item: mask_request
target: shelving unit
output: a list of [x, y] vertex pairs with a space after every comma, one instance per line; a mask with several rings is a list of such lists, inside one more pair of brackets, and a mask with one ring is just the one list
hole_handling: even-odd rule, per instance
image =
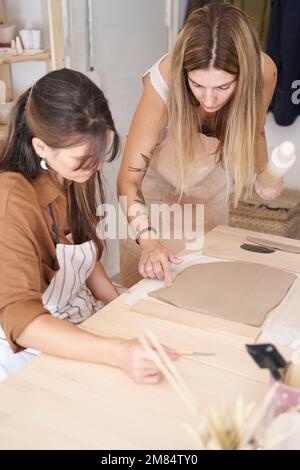
[[[59, 69], [65, 67], [64, 31], [63, 22], [63, 17], [62, 0], [47, 0], [48, 10], [48, 18], [50, 42], [50, 51], [34, 54], [20, 54], [22, 55], [0, 57], [0, 79], [5, 81], [6, 85], [6, 101], [8, 102], [13, 99], [11, 64], [26, 62], [41, 61], [50, 62], [53, 70]], [[0, 0], [0, 24], [5, 23], [4, 1]], [[5, 129], [5, 125], [0, 124], [0, 139]]]
[[[51, 53], [49, 52], [42, 52], [44, 53], [34, 54], [25, 54], [13, 56], [0, 57], [0, 65], [10, 65], [16, 63], [30, 61], [50, 61], [51, 59]], [[0, 75], [1, 77], [1, 73], [0, 71]]]

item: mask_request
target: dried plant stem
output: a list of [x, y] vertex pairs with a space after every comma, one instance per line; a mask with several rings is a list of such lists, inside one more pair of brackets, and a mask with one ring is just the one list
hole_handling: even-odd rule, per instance
[[191, 395], [189, 390], [184, 383], [182, 379], [178, 380], [178, 371], [174, 377], [173, 371], [168, 368], [171, 362], [167, 355], [167, 362], [163, 361], [160, 356], [151, 346], [148, 340], [143, 336], [139, 336], [139, 340], [142, 345], [147, 352], [150, 357], [157, 366], [169, 383], [191, 412], [195, 416], [199, 417], [199, 412], [195, 402]]

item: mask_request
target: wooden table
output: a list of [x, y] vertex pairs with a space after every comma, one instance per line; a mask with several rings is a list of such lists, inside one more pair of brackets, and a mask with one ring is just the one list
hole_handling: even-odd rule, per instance
[[[193, 423], [193, 418], [166, 381], [154, 386], [134, 384], [122, 371], [110, 367], [68, 360], [42, 355], [33, 360], [22, 369], [0, 384], [0, 449], [196, 449], [194, 443], [183, 427], [183, 423]], [[267, 371], [259, 369], [246, 353], [243, 338], [221, 332], [184, 325], [131, 311], [126, 304], [127, 292], [96, 314], [81, 326], [86, 330], [101, 335], [129, 338], [143, 332], [148, 325], [163, 343], [175, 348], [214, 352], [217, 356], [181, 358], [177, 363], [177, 367], [201, 405], [211, 403], [220, 404], [223, 399], [233, 403], [241, 394], [248, 403], [261, 398], [268, 388], [269, 376]]]

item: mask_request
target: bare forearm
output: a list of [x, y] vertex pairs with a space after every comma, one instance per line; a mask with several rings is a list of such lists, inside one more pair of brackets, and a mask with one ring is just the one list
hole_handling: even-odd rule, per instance
[[128, 139], [124, 154], [124, 158], [118, 178], [118, 190], [119, 196], [124, 196], [126, 197], [125, 201], [126, 205], [123, 209], [127, 215], [128, 220], [136, 234], [138, 231], [145, 230], [150, 225], [148, 211], [142, 190], [142, 182], [145, 175], [149, 168], [151, 159], [156, 151], [158, 144], [156, 143], [149, 152], [136, 153], [136, 158], [129, 158], [135, 152], [134, 147], [131, 150], [130, 139]]
[[107, 304], [113, 300], [119, 295], [117, 291], [110, 280], [108, 276], [100, 261], [98, 261], [95, 265], [94, 269], [92, 273], [89, 277], [86, 283], [89, 288], [95, 297], [100, 300], [105, 304]]
[[100, 337], [82, 330], [78, 327], [66, 321], [54, 317], [46, 314], [38, 317], [26, 327], [17, 339], [17, 343], [24, 348], [33, 348], [47, 354], [70, 359], [96, 363], [101, 363], [113, 366], [118, 366], [118, 361], [116, 355], [116, 347], [120, 344], [120, 340]]
[[274, 188], [272, 185], [272, 177], [270, 181], [268, 172], [263, 171], [266, 169], [268, 162], [268, 157], [267, 144], [264, 132], [262, 132], [262, 136], [259, 145], [259, 158], [257, 170], [257, 176], [254, 184], [257, 194], [263, 199], [267, 200], [271, 200], [275, 199], [282, 194], [285, 188], [284, 180], [278, 181]]
[[129, 222], [135, 234], [146, 228], [151, 225], [148, 211], [146, 203], [141, 189], [137, 183], [126, 181], [128, 182], [119, 183], [118, 188], [119, 196], [125, 196], [124, 204], [122, 200], [121, 201], [122, 209], [126, 215]]

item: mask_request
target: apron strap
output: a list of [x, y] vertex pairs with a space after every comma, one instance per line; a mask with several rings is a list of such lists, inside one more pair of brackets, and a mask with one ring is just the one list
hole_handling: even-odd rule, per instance
[[56, 220], [54, 214], [53, 209], [51, 204], [49, 204], [49, 209], [50, 213], [53, 223], [53, 230], [55, 234], [55, 243], [56, 245], [60, 243], [60, 238], [57, 226]]

